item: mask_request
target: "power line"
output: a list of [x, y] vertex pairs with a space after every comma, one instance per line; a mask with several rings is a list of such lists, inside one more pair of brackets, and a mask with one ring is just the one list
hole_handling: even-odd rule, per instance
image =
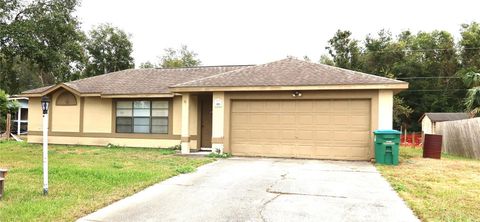
[[[408, 49], [390, 50], [385, 50], [367, 51], [370, 52], [380, 52], [378, 53], [387, 52], [421, 52], [440, 51], [447, 51], [452, 50], [452, 51], [457, 50], [459, 49], [453, 48], [433, 48], [429, 49]], [[480, 47], [468, 47], [466, 48], [462, 48], [459, 50], [480, 50]]]

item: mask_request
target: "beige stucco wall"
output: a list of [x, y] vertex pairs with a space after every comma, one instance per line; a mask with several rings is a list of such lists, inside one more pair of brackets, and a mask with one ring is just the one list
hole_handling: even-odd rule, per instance
[[[182, 96], [175, 96], [173, 99], [173, 111], [172, 115], [173, 121], [173, 134], [176, 135], [180, 135], [181, 133], [182, 121]], [[198, 96], [196, 95], [191, 95], [190, 102], [189, 107], [190, 105], [189, 114], [189, 125], [190, 130], [189, 131], [190, 135], [197, 135], [198, 127]]]
[[175, 96], [173, 99], [173, 134], [176, 135], [180, 135], [181, 133], [181, 121], [182, 115], [181, 117], [182, 103], [182, 97], [180, 96]]
[[[224, 145], [224, 152], [230, 152], [230, 118], [231, 100], [241, 100], [264, 99], [283, 99], [287, 100], [296, 99], [369, 99], [371, 102], [371, 125], [371, 132], [379, 128], [379, 121], [378, 114], [379, 110], [386, 110], [390, 107], [387, 102], [387, 107], [383, 109], [379, 109], [379, 90], [345, 90], [343, 91], [331, 90], [325, 91], [302, 91], [302, 97], [292, 97], [291, 92], [287, 91], [259, 92], [225, 92], [224, 111], [224, 137], [223, 141]], [[373, 136], [370, 137], [371, 144], [369, 152], [369, 157], [374, 158]], [[393, 92], [388, 94], [393, 96]], [[213, 119], [215, 122], [215, 117]]]
[[[173, 123], [169, 134], [136, 134], [130, 133], [120, 134], [114, 132], [113, 119], [114, 111], [113, 102], [111, 98], [89, 97], [76, 97], [77, 101], [77, 106], [56, 106], [56, 99], [63, 90], [62, 88], [52, 94], [50, 122], [52, 127], [49, 133], [49, 143], [56, 144], [69, 144], [98, 145], [103, 146], [109, 143], [122, 146], [143, 147], [158, 147], [165, 148], [174, 146], [180, 144], [180, 135], [174, 133], [174, 129], [178, 130], [180, 123], [178, 117], [181, 117], [181, 109], [178, 111], [178, 103], [172, 102], [172, 111], [176, 109], [177, 114], [174, 112], [170, 113]], [[28, 142], [35, 143], [41, 142], [42, 118], [40, 102], [40, 98], [32, 97], [29, 109], [30, 121]], [[192, 127], [191, 131], [195, 137], [190, 141], [192, 149], [197, 147], [196, 133], [197, 131], [196, 125], [197, 121], [196, 118], [191, 121], [195, 123]], [[194, 105], [191, 109], [193, 114], [197, 115], [196, 104], [195, 100]]]
[[391, 90], [379, 90], [378, 93], [378, 129], [392, 129], [393, 127], [393, 91]]
[[190, 119], [190, 129], [189, 131], [190, 135], [197, 135], [198, 123], [199, 116], [198, 115], [198, 96], [196, 95], [192, 95], [190, 99], [190, 109], [189, 113]]
[[[95, 137], [80, 137], [58, 136], [49, 136], [49, 144], [57, 144], [80, 145], [86, 145], [105, 146], [111, 143], [119, 146], [134, 147], [162, 148], [168, 148], [180, 144], [180, 140], [156, 139], [144, 139], [122, 138], [117, 138]], [[42, 136], [36, 135], [28, 135], [28, 143], [42, 143]]]
[[76, 95], [77, 104], [73, 106], [57, 106], [56, 101], [58, 97], [64, 90], [59, 90], [53, 93], [50, 112], [52, 112], [51, 117], [51, 132], [80, 132], [80, 98]]
[[28, 117], [28, 130], [31, 131], [41, 131], [42, 129], [42, 112], [41, 105], [40, 101], [41, 99], [37, 97], [31, 97], [33, 98], [29, 98]]
[[421, 125], [422, 123], [422, 132], [426, 134], [433, 134], [434, 132], [433, 128], [433, 124], [429, 118], [429, 117], [425, 115], [423, 119], [422, 120]]
[[112, 99], [102, 99], [99, 97], [87, 97], [82, 101], [84, 101], [83, 110], [84, 108], [83, 119], [83, 132], [90, 133], [108, 133], [112, 132]]

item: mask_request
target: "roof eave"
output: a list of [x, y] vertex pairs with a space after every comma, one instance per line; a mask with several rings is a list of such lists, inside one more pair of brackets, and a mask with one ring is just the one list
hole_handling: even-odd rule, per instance
[[170, 98], [174, 97], [174, 94], [172, 93], [157, 93], [153, 94], [103, 94], [102, 93], [101, 98]]
[[408, 89], [408, 83], [397, 83], [393, 84], [362, 84], [340, 85], [327, 85], [305, 86], [208, 86], [182, 87], [178, 86], [169, 88], [173, 93], [189, 92], [196, 92], [219, 91], [278, 91], [301, 90], [360, 90], [383, 89], [390, 89], [399, 92], [403, 90]]

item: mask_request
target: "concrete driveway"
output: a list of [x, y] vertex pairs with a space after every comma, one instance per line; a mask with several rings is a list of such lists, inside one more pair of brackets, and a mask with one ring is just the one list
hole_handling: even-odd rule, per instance
[[196, 172], [175, 177], [146, 189], [132, 196], [117, 202], [83, 218], [78, 221], [243, 221], [419, 221], [372, 164], [363, 162], [305, 160], [256, 158], [231, 158], [222, 160], [200, 167]]

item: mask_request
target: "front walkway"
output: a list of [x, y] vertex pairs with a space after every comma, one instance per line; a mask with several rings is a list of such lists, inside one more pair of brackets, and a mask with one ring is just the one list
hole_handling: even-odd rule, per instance
[[256, 158], [230, 158], [200, 167], [195, 173], [187, 174], [172, 178], [104, 208], [79, 220], [80, 221], [418, 221], [411, 211], [370, 163], [360, 162], [305, 160]]

